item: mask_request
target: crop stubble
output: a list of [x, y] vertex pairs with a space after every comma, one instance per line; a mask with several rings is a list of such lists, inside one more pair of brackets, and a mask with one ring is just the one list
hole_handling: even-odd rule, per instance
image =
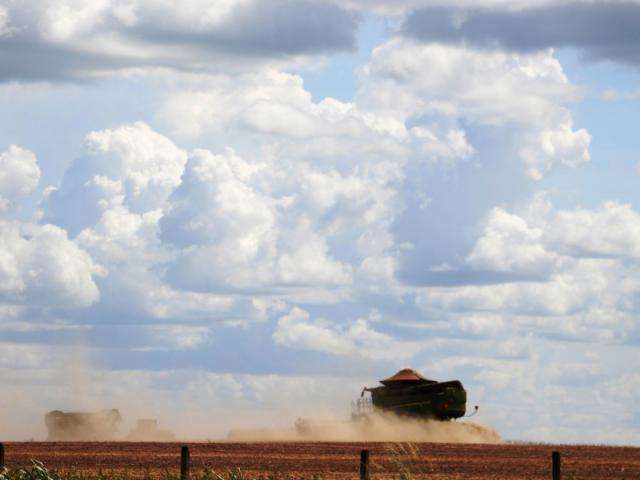
[[[221, 443], [190, 443], [192, 472], [206, 468], [218, 471], [238, 467], [250, 474], [289, 473], [310, 478], [317, 474], [328, 480], [357, 478], [359, 451], [367, 447], [371, 452], [373, 479], [397, 476], [399, 466], [406, 468], [416, 476], [432, 479], [465, 479], [472, 480], [505, 479], [550, 479], [550, 458], [552, 449], [562, 451], [564, 478], [581, 479], [640, 479], [640, 448], [623, 447], [511, 444], [492, 445], [417, 443], [410, 447], [406, 444], [326, 442], [300, 443]], [[47, 467], [60, 471], [105, 472], [116, 471], [141, 478], [147, 470], [154, 476], [161, 476], [165, 470], [176, 473], [179, 467], [180, 443], [141, 443], [111, 442], [81, 443], [22, 442], [5, 444], [8, 466], [28, 465], [31, 458], [43, 461]]]

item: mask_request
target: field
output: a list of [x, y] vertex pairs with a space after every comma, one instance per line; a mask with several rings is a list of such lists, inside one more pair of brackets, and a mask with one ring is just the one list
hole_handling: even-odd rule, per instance
[[[367, 448], [371, 453], [371, 471], [373, 478], [398, 477], [401, 469], [408, 469], [413, 476], [434, 479], [550, 479], [551, 450], [559, 450], [562, 454], [563, 479], [640, 479], [640, 448], [624, 447], [525, 445], [512, 444], [488, 445], [419, 443], [415, 444], [314, 442], [310, 443], [284, 443], [190, 443], [191, 467], [193, 473], [208, 468], [220, 472], [237, 466], [250, 475], [265, 475], [274, 473], [289, 474], [310, 479], [315, 475], [328, 479], [356, 479], [358, 475], [360, 449]], [[165, 470], [176, 474], [179, 468], [181, 443], [67, 443], [24, 442], [5, 444], [7, 466], [29, 465], [31, 458], [43, 461], [47, 467], [61, 471], [80, 471], [84, 473], [119, 472], [131, 477], [143, 477], [147, 471], [153, 476], [163, 477]]]

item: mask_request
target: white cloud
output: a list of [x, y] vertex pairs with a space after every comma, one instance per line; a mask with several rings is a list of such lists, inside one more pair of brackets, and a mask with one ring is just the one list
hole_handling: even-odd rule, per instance
[[168, 96], [158, 115], [160, 121], [171, 129], [174, 134], [189, 139], [224, 133], [230, 135], [240, 143], [246, 144], [248, 139], [257, 142], [267, 142], [277, 155], [295, 158], [308, 158], [326, 163], [331, 160], [340, 164], [371, 161], [401, 162], [412, 156], [450, 162], [473, 155], [474, 150], [462, 129], [434, 124], [408, 129], [403, 118], [395, 118], [370, 109], [364, 109], [356, 103], [344, 102], [328, 97], [315, 103], [310, 93], [304, 88], [302, 76], [267, 69], [259, 72], [237, 76], [217, 76], [186, 83]]
[[[305, 112], [311, 101], [311, 94], [302, 88], [302, 79], [298, 76], [269, 69], [259, 74], [247, 74], [240, 76], [218, 76], [207, 78], [205, 87], [196, 84], [189, 89], [175, 92], [166, 99], [159, 113], [160, 119], [171, 127], [174, 133], [183, 136], [196, 136], [205, 131], [218, 131], [223, 130], [233, 123], [244, 123], [259, 131], [263, 130], [295, 135], [295, 131], [299, 131], [314, 120]], [[294, 122], [282, 123], [283, 115], [274, 115], [274, 121], [265, 126], [261, 122], [260, 108], [272, 109], [270, 113], [275, 114], [278, 109], [286, 108], [288, 113], [297, 112], [303, 122]]]
[[[518, 323], [535, 334], [556, 336], [598, 342], [602, 341], [623, 343], [636, 341], [634, 322], [629, 319], [637, 305], [636, 299], [640, 291], [640, 284], [637, 280], [638, 264], [633, 261], [637, 256], [634, 232], [640, 225], [640, 216], [631, 206], [608, 202], [595, 209], [555, 210], [549, 205], [539, 208], [527, 208], [523, 217], [497, 208], [489, 215], [484, 231], [465, 260], [474, 268], [505, 272], [517, 275], [512, 279], [507, 277], [497, 284], [464, 286], [455, 288], [424, 288], [416, 297], [417, 305], [426, 312], [450, 312], [454, 319], [472, 312], [500, 314], [508, 313], [519, 318]], [[539, 206], [538, 198], [533, 204]]]
[[[17, 220], [0, 220], [0, 303], [6, 305], [52, 308], [59, 307], [63, 308], [86, 307], [99, 300], [99, 292], [93, 277], [104, 273], [103, 269], [93, 261], [91, 257], [74, 242], [69, 239], [65, 230], [50, 224], [37, 225]], [[35, 154], [28, 150], [13, 145], [0, 155], [0, 211], [16, 204], [24, 197], [36, 191], [41, 174]]]
[[0, 231], [0, 296], [4, 302], [46, 307], [86, 307], [99, 300], [99, 292], [92, 275], [104, 273], [92, 260], [89, 255], [68, 239], [65, 231], [53, 225], [31, 225], [2, 221]]
[[[570, 315], [589, 308], [595, 303], [601, 294], [601, 289], [606, 280], [602, 273], [598, 271], [597, 266], [589, 265], [569, 273], [555, 275], [545, 282], [519, 282], [491, 285], [458, 287], [453, 289], [441, 288], [429, 288], [418, 296], [418, 305], [426, 309], [432, 309], [468, 312], [507, 312], [513, 314], [539, 316]], [[589, 274], [588, 281], [582, 276]]]
[[577, 208], [573, 210], [562, 210], [557, 212], [552, 221], [546, 234], [547, 241], [554, 245], [561, 250], [574, 255], [627, 257], [640, 258], [640, 215], [631, 205], [610, 201], [604, 203], [596, 209]]
[[397, 37], [374, 49], [371, 62], [361, 69], [361, 84], [358, 96], [358, 105], [398, 119], [411, 119], [415, 122], [435, 121], [456, 126], [459, 117], [472, 124], [506, 128], [522, 146], [520, 156], [530, 177], [538, 180], [556, 163], [573, 166], [590, 159], [588, 149], [591, 138], [585, 129], [574, 131], [571, 114], [565, 106], [571, 99], [577, 98], [578, 92], [568, 81], [559, 62], [550, 51], [528, 54], [510, 54], [497, 51], [476, 50], [439, 44], [421, 44]]
[[512, 271], [537, 265], [548, 268], [562, 256], [580, 258], [590, 257], [595, 258], [607, 257], [612, 258], [637, 258], [640, 254], [638, 247], [640, 240], [640, 214], [629, 204], [623, 204], [613, 201], [607, 201], [592, 209], [581, 207], [557, 210], [543, 197], [536, 197], [521, 215], [510, 213], [499, 207], [494, 208], [486, 220], [485, 228], [466, 260], [475, 267]]
[[[108, 163], [107, 172], [112, 175], [112, 179], [123, 183], [125, 201], [135, 210], [146, 211], [161, 204], [179, 183], [186, 160], [186, 154], [175, 146], [170, 140], [153, 131], [150, 127], [141, 122], [129, 125], [123, 125], [115, 129], [91, 132], [86, 136], [86, 150], [88, 155], [98, 158], [100, 163]], [[97, 184], [101, 177], [93, 177]]]
[[15, 145], [11, 145], [5, 152], [0, 153], [0, 211], [7, 208], [18, 199], [35, 191], [39, 181], [41, 173], [34, 153], [28, 150], [19, 147]]
[[[231, 151], [217, 155], [200, 149], [191, 156], [181, 185], [172, 196], [161, 224], [161, 239], [183, 250], [170, 271], [169, 278], [179, 286], [197, 291], [275, 287], [337, 287], [350, 285], [353, 280], [353, 265], [336, 259], [337, 255], [351, 259], [351, 263], [385, 253], [390, 244], [383, 241], [374, 242], [365, 238], [360, 229], [365, 228], [385, 234], [393, 214], [393, 194], [384, 176], [361, 174], [342, 174], [335, 170], [323, 171], [303, 162], [291, 163], [277, 158], [250, 162]], [[209, 205], [205, 211], [201, 205]]]
[[371, 328], [367, 319], [362, 318], [352, 322], [334, 325], [324, 320], [311, 320], [309, 312], [295, 306], [290, 312], [279, 319], [272, 339], [278, 344], [292, 348], [313, 350], [343, 356], [360, 356], [365, 358], [381, 360], [410, 360], [422, 347], [418, 342], [400, 341], [395, 339], [389, 335], [379, 332]]
[[77, 235], [77, 241], [85, 250], [90, 251], [93, 257], [112, 265], [125, 264], [135, 255], [137, 262], [142, 263], [157, 261], [163, 258], [163, 252], [159, 251], [159, 246], [155, 238], [157, 231], [157, 225], [161, 215], [160, 210], [154, 210], [141, 214], [134, 214], [121, 205], [114, 205], [113, 207], [105, 210], [97, 224], [91, 228], [84, 229]]
[[356, 16], [338, 5], [314, 0], [274, 0], [267, 2], [252, 0], [233, 1], [225, 0], [186, 0], [178, 4], [155, 0], [23, 0], [9, 2], [0, 13], [0, 58], [4, 67], [0, 72], [0, 80], [48, 81], [95, 78], [121, 72], [135, 72], [163, 69], [194, 72], [221, 72], [253, 70], [257, 66], [268, 64], [294, 64], [303, 56], [350, 50], [355, 46]]
[[531, 228], [523, 218], [507, 212], [499, 206], [491, 211], [482, 235], [477, 241], [466, 260], [472, 267], [479, 269], [514, 272], [529, 274], [546, 275], [552, 270], [558, 260], [558, 255], [546, 249], [542, 242], [543, 230], [539, 228]]
[[531, 178], [539, 180], [551, 169], [556, 162], [570, 167], [575, 167], [582, 163], [590, 161], [589, 145], [592, 137], [585, 129], [574, 131], [572, 127], [572, 121], [560, 125], [555, 129], [548, 129], [537, 134], [539, 138], [521, 150], [520, 155], [528, 168], [527, 172]]
[[94, 225], [100, 218], [105, 210], [121, 203], [132, 212], [140, 214], [161, 208], [167, 198], [180, 182], [187, 155], [167, 138], [157, 133], [141, 121], [133, 124], [125, 124], [113, 129], [91, 132], [86, 137], [84, 155], [77, 159], [65, 173], [61, 186], [49, 194], [44, 204], [45, 220], [61, 225], [74, 235], [84, 228]]

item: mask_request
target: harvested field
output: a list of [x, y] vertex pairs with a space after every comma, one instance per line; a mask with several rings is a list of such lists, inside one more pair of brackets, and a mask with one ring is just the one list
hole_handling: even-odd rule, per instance
[[[415, 444], [365, 443], [222, 443], [190, 443], [192, 472], [207, 468], [219, 471], [238, 467], [250, 474], [290, 473], [307, 478], [317, 474], [326, 479], [357, 479], [358, 473], [359, 451], [364, 448], [370, 449], [373, 478], [397, 477], [400, 466], [407, 467], [415, 476], [433, 479], [550, 479], [551, 450], [559, 450], [562, 454], [563, 479], [640, 479], [640, 448], [626, 447], [529, 445], [509, 444], [496, 445], [446, 444], [423, 443]], [[117, 471], [133, 477], [142, 477], [147, 469], [154, 476], [162, 476], [166, 470], [177, 474], [179, 467], [180, 443], [76, 443], [22, 442], [5, 444], [7, 466], [29, 465], [30, 459], [41, 460], [50, 468], [60, 471], [104, 472]]]

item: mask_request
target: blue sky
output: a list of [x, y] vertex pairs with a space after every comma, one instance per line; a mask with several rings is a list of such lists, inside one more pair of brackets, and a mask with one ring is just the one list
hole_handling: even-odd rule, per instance
[[[408, 365], [435, 379], [461, 378], [469, 393], [469, 403], [482, 406], [479, 419], [512, 440], [640, 444], [638, 351], [640, 282], [639, 141], [635, 132], [640, 98], [640, 38], [624, 21], [640, 15], [638, 2], [519, 1], [515, 3], [420, 0], [401, 2], [306, 0], [188, 0], [179, 7], [154, 0], [0, 1], [0, 322], [0, 379], [10, 392], [0, 400], [0, 435], [6, 438], [44, 437], [43, 413], [51, 409], [120, 408], [127, 423], [151, 414], [182, 435], [222, 436], [233, 426], [290, 424], [298, 415], [348, 416], [349, 402], [362, 388]], [[513, 37], [524, 21], [531, 29]]]

